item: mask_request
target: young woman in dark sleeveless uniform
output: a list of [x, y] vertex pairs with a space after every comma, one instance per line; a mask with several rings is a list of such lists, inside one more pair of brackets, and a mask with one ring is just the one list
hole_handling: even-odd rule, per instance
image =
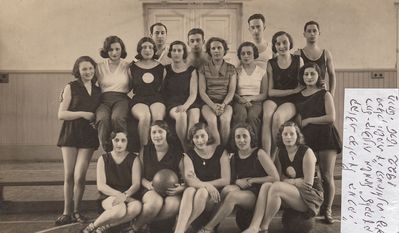
[[184, 191], [177, 221], [175, 233], [184, 233], [195, 219], [196, 220], [205, 210], [210, 211], [221, 199], [219, 191], [230, 182], [230, 164], [227, 152], [219, 145], [213, 144], [213, 140], [210, 136], [209, 131], [206, 124], [201, 122], [196, 124], [190, 129], [189, 134], [190, 141], [195, 147], [184, 155], [184, 175], [185, 181], [189, 187]]
[[304, 139], [297, 125], [292, 122], [286, 122], [280, 128], [278, 136], [279, 141], [277, 141], [278, 149], [277, 164], [281, 172], [281, 181], [272, 184], [268, 183], [263, 184], [260, 190], [254, 215], [249, 228], [242, 233], [266, 233], [273, 218], [280, 208], [282, 202], [291, 208], [309, 216], [315, 216], [318, 212], [323, 199], [323, 194], [321, 186], [318, 179], [315, 179], [315, 174], [316, 158], [312, 150], [304, 144]]
[[257, 197], [260, 188], [263, 183], [269, 182], [271, 183], [279, 180], [278, 172], [274, 164], [269, 155], [267, 155], [265, 151], [257, 147], [257, 140], [252, 127], [244, 122], [240, 124], [236, 125], [232, 132], [232, 137], [231, 142], [234, 143], [233, 147], [235, 150], [232, 160], [232, 174], [234, 184], [226, 186], [222, 191], [221, 197], [222, 195], [223, 202], [209, 223], [204, 226], [200, 232], [203, 233], [211, 233], [216, 226], [224, 219], [231, 214], [236, 206], [246, 210], [253, 210]]
[[334, 175], [335, 162], [337, 154], [341, 152], [342, 144], [337, 130], [334, 125], [335, 117], [335, 111], [333, 98], [331, 94], [322, 88], [321, 78], [320, 77], [321, 71], [316, 63], [307, 63], [301, 68], [300, 73], [299, 82], [307, 87], [303, 91], [298, 94], [298, 99], [296, 104], [300, 122], [306, 143], [317, 155], [324, 187], [325, 201], [322, 207], [322, 213], [325, 217], [325, 221], [330, 224], [334, 222], [332, 217], [331, 208], [335, 194]]
[[97, 165], [97, 185], [98, 189], [101, 193], [102, 205], [105, 211], [92, 223], [87, 226], [82, 232], [84, 233], [97, 232], [97, 233], [108, 231], [106, 230], [113, 226], [128, 222], [135, 218], [141, 211], [142, 206], [139, 200], [140, 196], [138, 195], [141, 185], [141, 167], [139, 159], [136, 155], [126, 151], [127, 145], [127, 132], [112, 132], [111, 136], [113, 147], [112, 151], [102, 155], [98, 160]]
[[97, 131], [94, 127], [95, 112], [100, 103], [100, 97], [101, 93], [100, 88], [95, 85], [96, 81], [95, 70], [97, 65], [91, 57], [83, 56], [76, 60], [73, 69], [73, 74], [77, 80], [69, 83], [63, 90], [58, 112], [58, 119], [64, 120], [59, 137], [57, 145], [61, 148], [64, 166], [64, 210], [62, 215], [55, 221], [55, 225], [64, 225], [75, 221], [84, 222], [87, 220], [84, 216], [80, 214], [80, 204], [84, 193], [85, 181], [88, 166], [93, 153], [99, 146]]
[[[174, 219], [179, 210], [180, 200], [180, 195], [184, 189], [184, 185], [178, 185], [174, 188], [169, 189], [166, 196], [164, 197], [159, 194], [153, 189], [152, 182], [154, 175], [159, 171], [163, 169], [169, 169], [175, 172], [179, 177], [183, 172], [182, 152], [178, 148], [171, 143], [170, 132], [166, 122], [159, 120], [154, 122], [150, 128], [151, 143], [147, 144], [142, 150], [140, 154], [140, 158], [142, 162], [143, 177], [142, 178], [142, 184], [144, 188], [142, 200], [143, 204], [142, 211], [132, 226], [133, 230], [140, 230], [145, 224], [150, 224], [154, 221], [164, 220], [168, 220], [172, 218], [174, 223]], [[168, 232], [172, 229], [164, 229], [164, 232]]]
[[278, 130], [281, 125], [295, 116], [294, 96], [303, 89], [298, 83], [297, 79], [299, 68], [304, 64], [300, 56], [290, 54], [290, 51], [293, 46], [293, 41], [291, 35], [285, 32], [282, 31], [275, 33], [272, 39], [272, 51], [279, 54], [268, 61], [267, 71], [267, 75], [269, 79], [268, 92], [268, 99], [263, 104], [263, 115], [262, 138], [262, 146], [269, 155], [273, 155]]
[[165, 71], [163, 65], [154, 59], [156, 51], [155, 43], [150, 37], [144, 37], [138, 42], [137, 49], [137, 53], [136, 57], [139, 61], [131, 64], [130, 70], [132, 77], [132, 84], [134, 95], [131, 104], [131, 112], [134, 118], [138, 119], [138, 130], [141, 148], [148, 143], [148, 133], [151, 122], [158, 120], [163, 120], [165, 113], [165, 106], [162, 99], [161, 90], [163, 79], [165, 75]]
[[166, 72], [162, 93], [165, 101], [167, 112], [171, 118], [175, 120], [176, 133], [184, 150], [187, 151], [187, 129], [191, 128], [195, 123], [199, 122], [200, 112], [199, 106], [196, 102], [198, 89], [198, 79], [196, 69], [192, 66], [188, 66], [184, 61], [187, 56], [187, 49], [185, 44], [181, 41], [173, 41], [169, 47], [168, 57], [172, 58], [172, 63], [165, 66]]

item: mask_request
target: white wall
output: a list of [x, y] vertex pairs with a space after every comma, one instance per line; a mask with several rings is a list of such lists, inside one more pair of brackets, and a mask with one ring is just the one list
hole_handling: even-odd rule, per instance
[[[149, 1], [128, 0], [18, 0], [0, 0], [0, 70], [70, 70], [76, 58], [81, 55], [88, 55], [100, 60], [98, 53], [106, 36], [113, 34], [120, 36], [126, 43], [129, 61], [135, 56], [136, 43], [144, 35], [143, 28], [143, 14], [142, 3]], [[258, 12], [262, 13], [266, 16], [268, 38], [271, 38], [273, 33], [279, 30], [285, 30], [293, 35], [296, 48], [303, 46], [304, 42], [302, 35], [304, 23], [309, 20], [315, 20], [320, 23], [322, 32], [320, 44], [324, 47], [329, 49], [333, 54], [337, 68], [362, 69], [395, 68], [396, 54], [396, 15], [393, 0], [282, 0], [243, 0], [243, 40], [248, 40], [246, 19], [252, 14]]]

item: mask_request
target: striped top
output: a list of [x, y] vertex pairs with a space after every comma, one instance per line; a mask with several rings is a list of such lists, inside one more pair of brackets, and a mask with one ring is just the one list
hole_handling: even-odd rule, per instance
[[206, 63], [199, 69], [199, 73], [201, 73], [204, 75], [206, 82], [206, 92], [210, 99], [214, 102], [218, 103], [222, 103], [227, 95], [228, 91], [229, 84], [232, 77], [236, 72], [235, 67], [231, 64], [223, 60], [223, 63], [218, 72], [215, 66], [212, 61]]

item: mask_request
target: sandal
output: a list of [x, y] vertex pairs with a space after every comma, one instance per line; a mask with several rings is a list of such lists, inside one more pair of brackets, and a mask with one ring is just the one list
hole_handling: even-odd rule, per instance
[[107, 233], [109, 228], [111, 227], [108, 223], [107, 225], [101, 226], [96, 229], [96, 233]]
[[331, 208], [326, 208], [324, 215], [325, 219], [324, 218], [325, 222], [325, 223], [329, 224], [333, 224], [335, 222], [332, 216], [332, 213]]
[[92, 233], [96, 230], [96, 226], [95, 228], [94, 223], [90, 223], [90, 224], [85, 227], [85, 228], [81, 230], [81, 233]]
[[87, 223], [88, 222], [88, 218], [87, 217], [83, 215], [78, 212], [74, 212], [72, 216], [73, 218], [72, 220], [75, 222], [83, 223]]
[[212, 230], [205, 229], [204, 227], [202, 228], [197, 232], [200, 233], [214, 233], [214, 231]]
[[60, 218], [59, 216], [55, 222], [56, 227], [57, 226], [60, 226], [68, 224], [73, 223], [73, 220], [71, 216], [70, 215], [66, 215], [64, 214], [60, 216]]

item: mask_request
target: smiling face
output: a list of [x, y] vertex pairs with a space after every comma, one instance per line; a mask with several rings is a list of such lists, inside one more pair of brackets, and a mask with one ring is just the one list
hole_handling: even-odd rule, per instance
[[254, 60], [254, 54], [253, 47], [249, 46], [243, 46], [240, 53], [241, 58], [241, 62], [244, 64], [251, 64]]
[[113, 61], [118, 61], [121, 57], [122, 49], [120, 43], [116, 42], [118, 43], [112, 43], [110, 46], [109, 51], [108, 49], [108, 54], [109, 58]]
[[278, 54], [281, 55], [289, 53], [290, 49], [290, 42], [288, 37], [286, 37], [288, 36], [284, 34], [279, 36], [276, 39], [275, 48]]
[[282, 135], [282, 140], [285, 146], [295, 146], [297, 141], [298, 136], [296, 130], [294, 126], [285, 126], [282, 132], [281, 137]]
[[303, 34], [307, 41], [307, 42], [312, 43], [318, 42], [317, 41], [320, 34], [320, 32], [317, 26], [318, 25], [312, 24], [306, 26], [306, 29]]
[[209, 136], [205, 129], [198, 129], [193, 136], [193, 139], [192, 139], [195, 146], [196, 147], [199, 149], [204, 149], [202, 148], [206, 147], [208, 142]]
[[162, 128], [157, 125], [153, 125], [150, 129], [150, 133], [151, 139], [154, 145], [162, 145], [167, 143], [167, 132], [166, 130]]
[[250, 133], [247, 129], [243, 128], [237, 128], [234, 133], [234, 137], [236, 146], [239, 150], [246, 150], [251, 149], [251, 138]]
[[263, 37], [263, 33], [265, 29], [265, 25], [264, 25], [262, 20], [260, 19], [254, 19], [250, 21], [249, 22], [249, 31], [251, 34], [254, 40], [258, 40], [262, 38]]
[[93, 78], [95, 73], [95, 69], [92, 63], [88, 61], [84, 61], [79, 63], [79, 72], [82, 82], [91, 81]]
[[205, 41], [204, 40], [201, 34], [193, 34], [188, 37], [188, 45], [191, 49], [191, 52], [197, 53], [201, 52]]
[[183, 60], [184, 51], [183, 46], [184, 45], [179, 44], [175, 44], [171, 49], [171, 57], [174, 62], [178, 62]]
[[112, 140], [113, 148], [113, 150], [116, 152], [122, 152], [126, 151], [127, 145], [127, 137], [125, 133], [119, 132], [119, 134], [118, 132]]
[[148, 42], [144, 42], [141, 46], [141, 56], [142, 56], [144, 60], [149, 60], [153, 58], [154, 54], [154, 47], [152, 43]]
[[319, 76], [319, 75], [315, 68], [313, 67], [309, 67], [304, 70], [303, 80], [306, 86], [316, 86]]

